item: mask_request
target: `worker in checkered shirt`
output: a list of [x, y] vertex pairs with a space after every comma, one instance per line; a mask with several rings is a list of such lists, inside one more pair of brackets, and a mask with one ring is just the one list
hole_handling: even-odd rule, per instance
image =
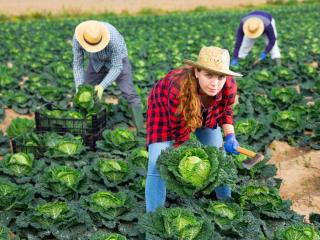
[[[145, 133], [143, 116], [141, 106], [141, 100], [134, 87], [133, 82], [131, 65], [128, 58], [128, 53], [125, 41], [122, 36], [115, 27], [108, 23], [90, 20], [81, 23], [76, 27], [73, 39], [73, 71], [76, 88], [83, 83], [94, 85], [99, 99], [102, 98], [104, 90], [107, 89], [115, 80], [123, 95], [128, 102], [133, 118], [138, 133]], [[84, 55], [85, 51], [88, 55], [89, 59], [88, 71], [84, 72]]]
[[[228, 50], [215, 47], [205, 47], [200, 50], [197, 62], [186, 60], [186, 66], [171, 71], [164, 78], [157, 82], [151, 90], [148, 99], [147, 124], [147, 144], [149, 156], [145, 194], [146, 200], [146, 208], [147, 212], [154, 212], [158, 206], [164, 206], [166, 195], [166, 189], [165, 184], [156, 168], [156, 163], [161, 151], [173, 145], [178, 146], [188, 140], [191, 132], [195, 132], [195, 135], [202, 144], [214, 146], [218, 148], [223, 147], [223, 139], [220, 126], [222, 127], [224, 135], [224, 147], [227, 153], [239, 154], [236, 149], [239, 145], [236, 139], [233, 124], [233, 113], [231, 107], [235, 100], [237, 89], [236, 82], [233, 76], [243, 76], [230, 70], [229, 69], [230, 58]], [[214, 190], [218, 199], [226, 199], [231, 197], [231, 190], [229, 186], [220, 186]]]

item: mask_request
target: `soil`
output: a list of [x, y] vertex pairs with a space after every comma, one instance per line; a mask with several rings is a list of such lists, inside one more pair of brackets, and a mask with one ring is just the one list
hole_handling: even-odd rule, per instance
[[270, 146], [272, 153], [272, 157], [269, 162], [270, 163], [275, 164], [278, 169], [277, 177], [283, 179], [280, 189], [280, 193], [283, 198], [292, 200], [293, 204], [292, 209], [300, 214], [308, 216], [312, 212], [320, 213], [320, 151], [302, 149], [291, 147], [287, 142], [274, 141]]
[[123, 13], [128, 13], [133, 14], [146, 9], [150, 9], [166, 11], [185, 11], [192, 10], [198, 7], [215, 8], [224, 8], [250, 6], [261, 4], [265, 4], [268, 0], [223, 0], [219, 1], [205, 0], [193, 1], [195, 0], [160, 0], [162, 1], [154, 0], [93, 0], [89, 1], [81, 0], [48, 0], [44, 1], [34, 0], [23, 1], [19, 0], [13, 0], [9, 1], [5, 0], [0, 0], [0, 14], [10, 16], [16, 16], [34, 13], [42, 13], [40, 14], [50, 13], [54, 15], [67, 13], [71, 14], [76, 13], [77, 15], [83, 13], [97, 14], [102, 12]]

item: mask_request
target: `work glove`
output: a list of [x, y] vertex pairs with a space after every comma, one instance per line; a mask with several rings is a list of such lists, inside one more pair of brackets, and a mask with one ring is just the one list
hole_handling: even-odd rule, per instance
[[103, 95], [104, 89], [100, 84], [95, 86], [95, 91], [97, 95], [99, 100], [101, 100]]
[[234, 58], [233, 60], [232, 58], [231, 65], [232, 66], [238, 66], [239, 64], [238, 65], [238, 60]]
[[267, 54], [264, 52], [263, 51], [260, 55], [259, 59], [260, 61], [264, 61], [266, 58]]
[[239, 145], [238, 141], [236, 139], [235, 134], [231, 133], [227, 135], [224, 140], [224, 147], [226, 152], [238, 155], [240, 153], [236, 150]]

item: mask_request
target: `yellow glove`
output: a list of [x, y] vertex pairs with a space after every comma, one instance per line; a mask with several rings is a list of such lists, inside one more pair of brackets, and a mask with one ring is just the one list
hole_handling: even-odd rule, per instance
[[101, 85], [96, 85], [95, 87], [95, 91], [97, 94], [99, 100], [101, 100], [103, 95], [104, 89]]

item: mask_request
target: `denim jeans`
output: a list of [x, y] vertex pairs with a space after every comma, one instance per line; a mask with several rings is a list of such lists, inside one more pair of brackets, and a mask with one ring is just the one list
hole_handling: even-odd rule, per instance
[[[146, 212], [154, 212], [158, 206], [164, 206], [166, 198], [166, 189], [165, 182], [161, 178], [159, 173], [156, 168], [156, 162], [162, 150], [164, 150], [172, 145], [172, 141], [162, 142], [149, 144], [148, 149], [149, 154], [148, 167], [148, 171], [147, 175], [145, 192], [146, 204]], [[221, 130], [218, 126], [216, 129], [205, 128], [197, 129], [195, 133], [198, 139], [202, 144], [207, 145], [211, 145], [220, 148], [223, 144]], [[231, 197], [231, 191], [230, 187], [226, 186], [220, 186], [215, 189], [216, 195], [218, 199], [225, 199]]]

